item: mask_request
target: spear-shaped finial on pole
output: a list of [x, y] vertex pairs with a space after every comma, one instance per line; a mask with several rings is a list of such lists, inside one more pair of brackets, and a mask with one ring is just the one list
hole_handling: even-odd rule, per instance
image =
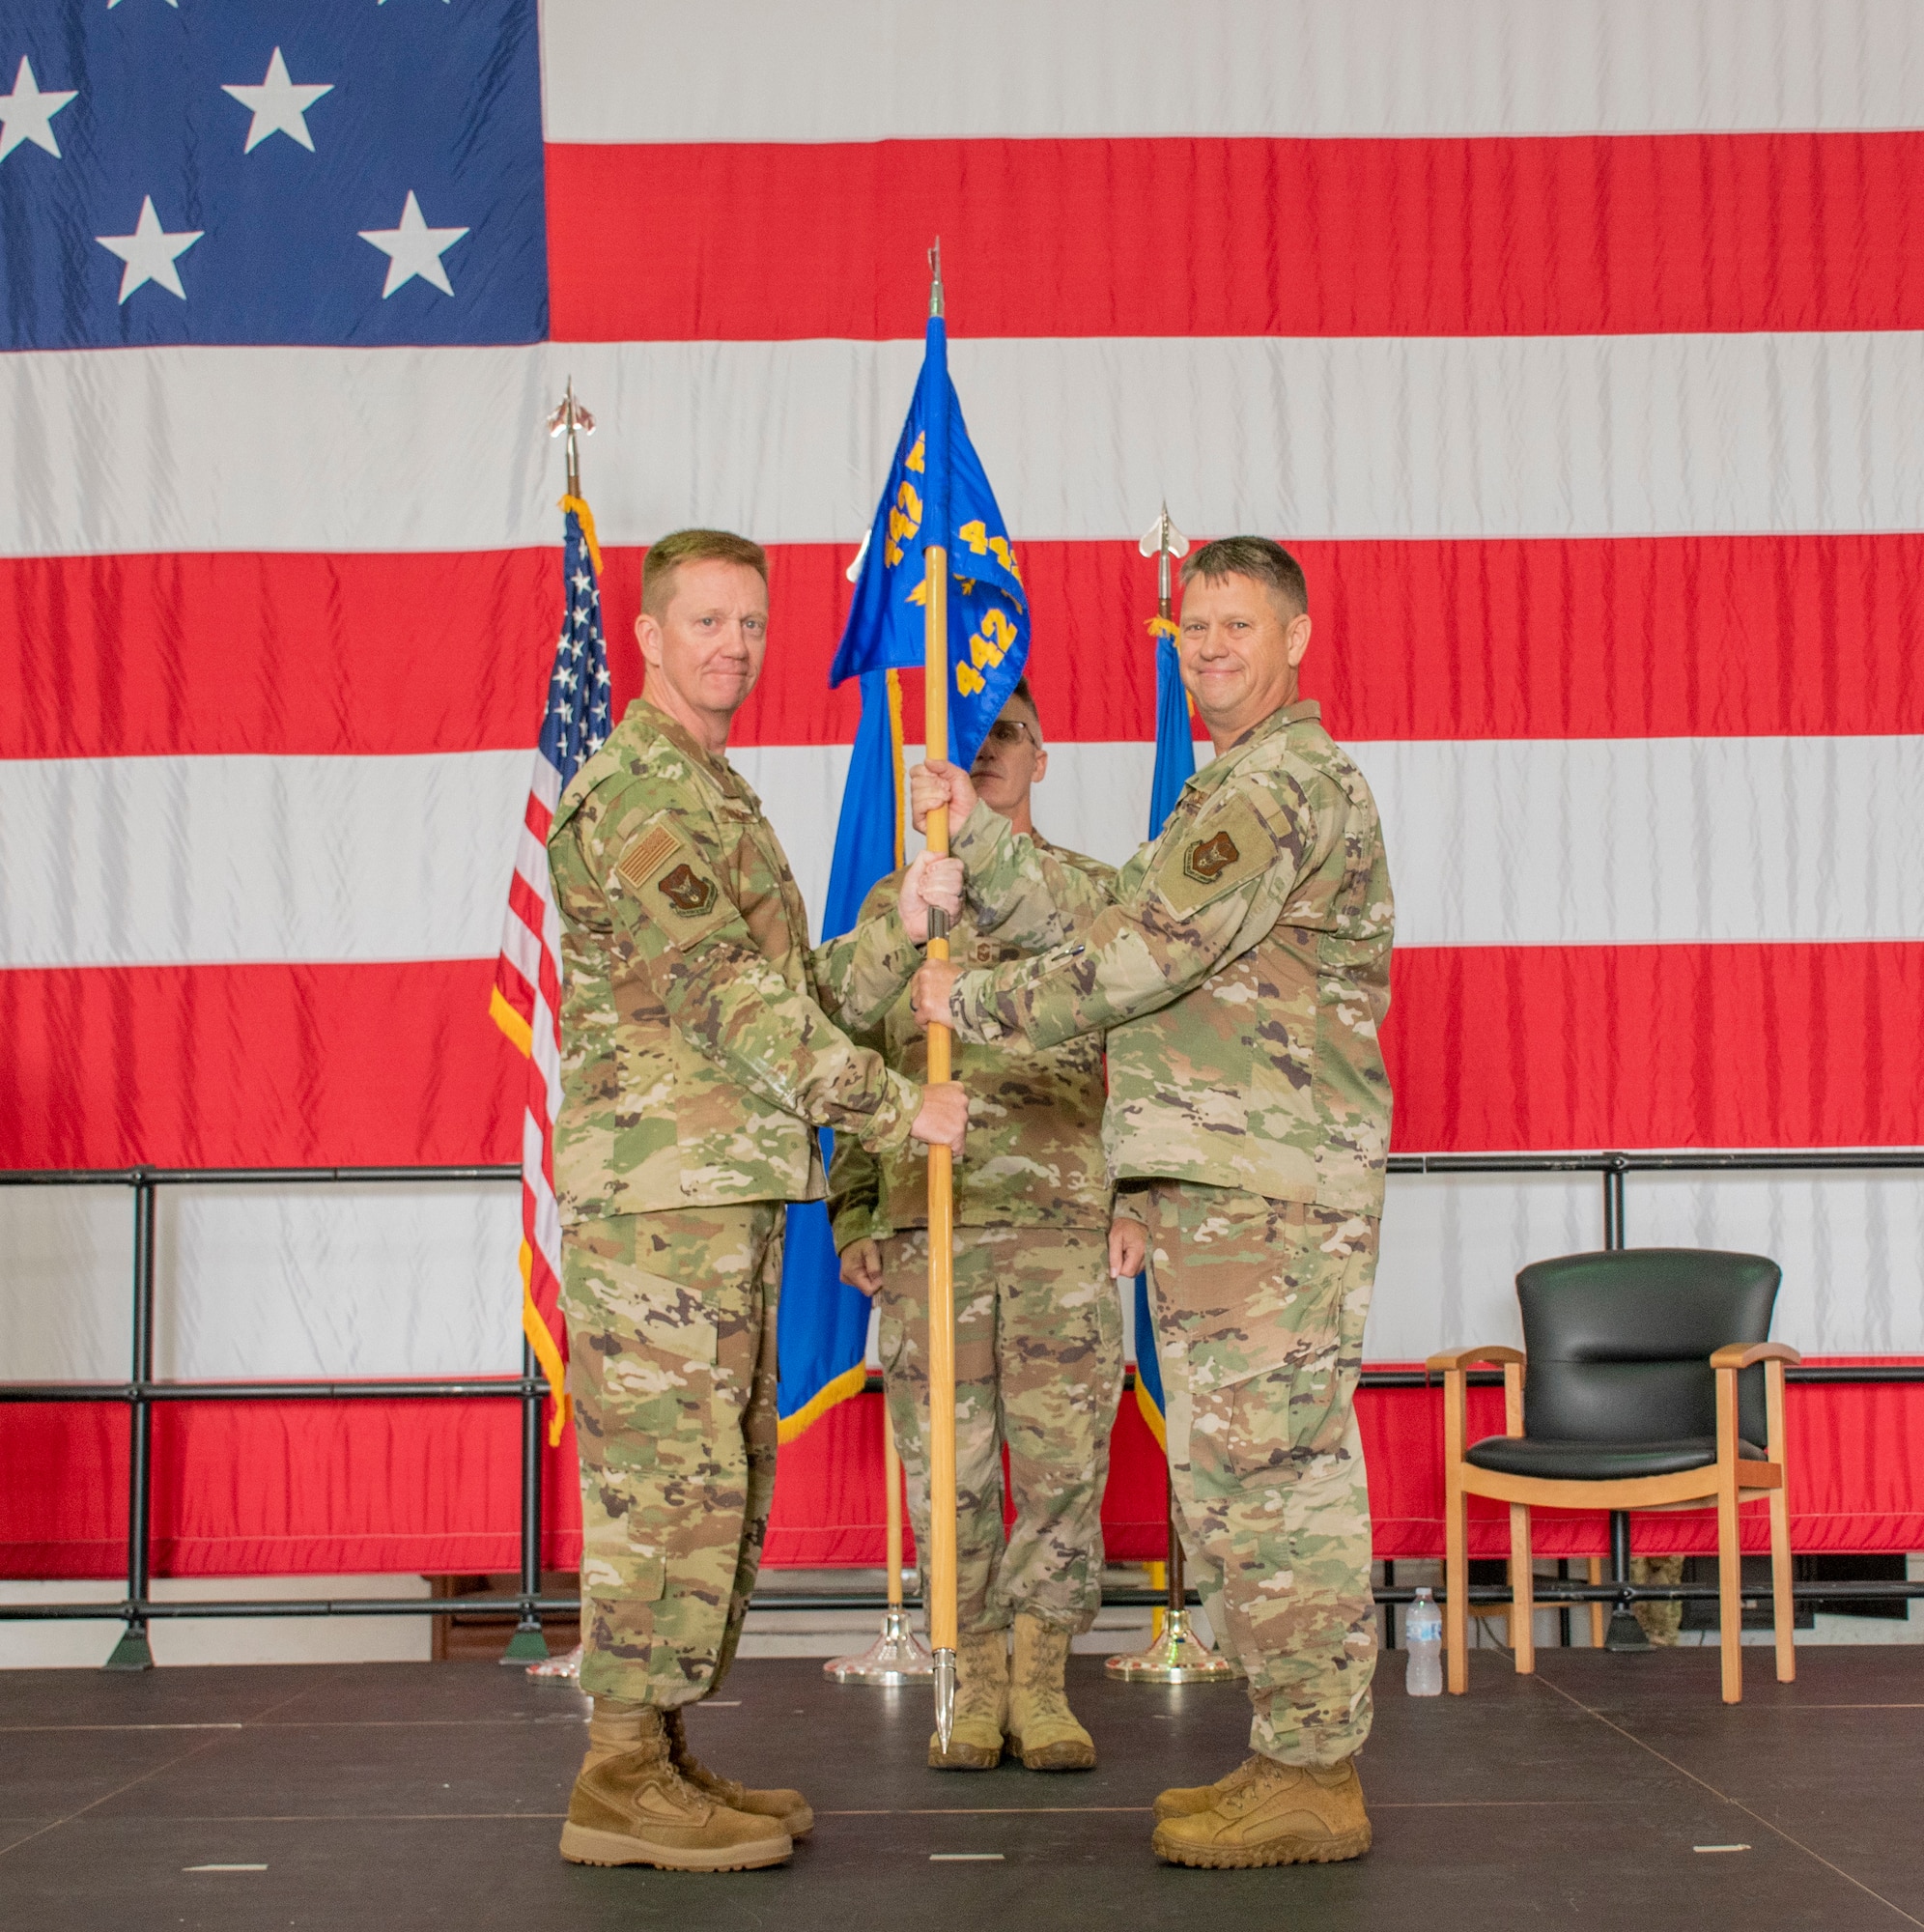
[[579, 436], [593, 433], [596, 425], [593, 416], [577, 399], [569, 377], [562, 401], [549, 415], [547, 425], [550, 436], [565, 435], [566, 492], [571, 497], [580, 498]]
[[1172, 562], [1185, 555], [1190, 546], [1189, 541], [1172, 523], [1165, 498], [1156, 522], [1140, 540], [1140, 552], [1145, 557], [1155, 556], [1158, 567], [1158, 625], [1169, 625], [1172, 619], [1173, 600]]
[[938, 236], [928, 252], [931, 276], [929, 315], [934, 318], [945, 317], [945, 301], [941, 267], [941, 243]]

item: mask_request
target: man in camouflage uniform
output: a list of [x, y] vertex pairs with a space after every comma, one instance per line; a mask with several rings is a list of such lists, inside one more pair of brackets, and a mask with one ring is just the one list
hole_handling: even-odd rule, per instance
[[729, 723], [760, 673], [767, 629], [766, 557], [756, 545], [720, 531], [683, 531], [647, 552], [638, 633], [646, 690], [558, 801], [547, 845], [562, 930], [562, 1096], [553, 1152], [583, 1509], [581, 1687], [594, 1697], [589, 1751], [571, 1800], [560, 1849], [573, 1861], [726, 1870], [779, 1861], [813, 1817], [798, 1791], [754, 1791], [710, 1774], [688, 1753], [681, 1707], [715, 1692], [729, 1667], [757, 1572], [776, 1471], [777, 1303], [785, 1203], [823, 1194], [816, 1128], [825, 1124], [887, 1156], [930, 1140], [960, 1150], [967, 1102], [958, 1086], [919, 1087], [849, 1038], [846, 1027], [872, 1027], [914, 966], [928, 909], [912, 873], [896, 907], [833, 946], [810, 951], [804, 905], [758, 800], [723, 756]]
[[1367, 783], [1295, 689], [1311, 628], [1301, 569], [1268, 539], [1235, 538], [1204, 546], [1186, 562], [1179, 645], [1185, 682], [1219, 753], [1189, 784], [1161, 836], [1128, 863], [1106, 896], [976, 804], [962, 773], [942, 764], [918, 775], [918, 806], [948, 799], [976, 926], [1045, 951], [1037, 959], [962, 973], [930, 963], [915, 982], [918, 1018], [951, 1023], [960, 1037], [1026, 1050], [1106, 1028], [1111, 1086], [1104, 1133], [1119, 1193], [1111, 1264], [1133, 1272], [1148, 1248], [1175, 1495], [1213, 1629], [1249, 1674], [1253, 1756], [1217, 1785], [1161, 1794], [1154, 1850], [1167, 1861], [1218, 1867], [1348, 1859], [1368, 1849], [1371, 1831], [1352, 1759], [1368, 1735], [1375, 1647], [1367, 1486], [1353, 1406], [1383, 1198], [1391, 1100], [1377, 1036], [1388, 1006], [1393, 904], [1377, 812]]
[[[954, 1073], [970, 1096], [970, 1138], [955, 1188], [958, 1684], [954, 1729], [947, 1751], [931, 1737], [927, 1762], [938, 1769], [986, 1770], [1001, 1762], [1005, 1739], [1032, 1771], [1091, 1768], [1095, 1747], [1066, 1703], [1064, 1669], [1071, 1637], [1089, 1629], [1100, 1605], [1103, 1559], [1100, 1510], [1122, 1366], [1119, 1300], [1106, 1263], [1111, 1193], [1101, 1141], [1104, 1082], [1102, 1037], [1091, 1033], [1034, 1053], [958, 1044]], [[830, 1174], [830, 1208], [845, 1280], [877, 1298], [879, 1345], [892, 1424], [901, 1448], [919, 1553], [928, 1550], [926, 1182], [922, 1162], [838, 1136]], [[1039, 718], [1024, 679], [985, 741], [972, 774], [977, 794], [1039, 850], [1106, 892], [1114, 869], [1046, 843], [1033, 831], [1030, 788], [1047, 773]], [[905, 991], [872, 1037], [891, 1067], [913, 1080], [925, 1077], [925, 1039], [911, 1011]], [[1026, 949], [978, 932], [965, 916], [951, 929], [952, 958], [978, 965], [1025, 958]], [[880, 882], [862, 910], [863, 922], [883, 919], [899, 893], [900, 875]], [[1003, 1448], [1006, 1442], [1016, 1518], [1004, 1548]]]

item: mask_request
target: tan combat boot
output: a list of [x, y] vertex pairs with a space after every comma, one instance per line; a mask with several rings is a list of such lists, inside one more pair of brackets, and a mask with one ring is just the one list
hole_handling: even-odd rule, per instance
[[683, 1709], [678, 1707], [666, 1714], [665, 1724], [671, 1761], [686, 1783], [710, 1799], [737, 1812], [773, 1820], [794, 1839], [811, 1831], [815, 1815], [801, 1792], [791, 1788], [755, 1789], [713, 1773], [700, 1763], [687, 1744]]
[[1159, 1823], [1165, 1820], [1202, 1813], [1212, 1808], [1218, 1800], [1273, 1762], [1259, 1755], [1253, 1755], [1233, 1771], [1212, 1784], [1199, 1787], [1172, 1787], [1160, 1792], [1154, 1803], [1154, 1815]]
[[[1151, 1843], [1156, 1856], [1169, 1862], [1207, 1868], [1240, 1868], [1304, 1862], [1339, 1861], [1360, 1857], [1371, 1848], [1372, 1833], [1353, 1758], [1333, 1767], [1289, 1767], [1257, 1754], [1215, 1786], [1166, 1791], [1157, 1802], [1158, 1824]], [[1166, 1807], [1174, 1802], [1187, 1806], [1201, 1795], [1211, 1799], [1207, 1806], [1173, 1812]]]
[[595, 1698], [588, 1753], [574, 1787], [560, 1839], [561, 1856], [575, 1862], [601, 1865], [642, 1864], [682, 1871], [739, 1870], [779, 1863], [792, 1855], [791, 1835], [771, 1818], [744, 1814], [719, 1803], [684, 1780], [671, 1759], [667, 1727], [661, 1710], [617, 1700]]
[[1075, 1718], [1066, 1700], [1064, 1676], [1070, 1642], [1069, 1634], [1025, 1611], [1014, 1620], [1014, 1662], [1011, 1675], [1008, 1730], [1009, 1745], [1031, 1771], [1061, 1771], [1093, 1769], [1097, 1759], [1091, 1737]]
[[1009, 1690], [1006, 1633], [998, 1630], [962, 1634], [958, 1639], [954, 1719], [948, 1749], [945, 1754], [935, 1734], [929, 1740], [927, 1762], [932, 1769], [980, 1771], [994, 1769], [1001, 1761], [1009, 1708]]

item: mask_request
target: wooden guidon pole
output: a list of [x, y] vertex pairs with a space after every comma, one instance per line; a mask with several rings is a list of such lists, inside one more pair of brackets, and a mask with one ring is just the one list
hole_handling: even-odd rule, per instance
[[[936, 1730], [946, 1751], [952, 1729], [957, 1633], [955, 1369], [953, 1258], [953, 1179], [950, 1151], [945, 1146], [930, 1146], [927, 1156], [930, 1547], [928, 1559], [930, 1644], [935, 1656]], [[925, 551], [925, 755], [943, 757], [948, 751], [947, 578], [946, 546], [932, 543]], [[927, 1036], [927, 1081], [933, 1085], [951, 1079], [951, 1034], [946, 1026], [930, 1025]], [[926, 824], [927, 850], [942, 857], [948, 852], [948, 810], [931, 810]], [[946, 961], [949, 956], [947, 917], [931, 909], [927, 957]]]

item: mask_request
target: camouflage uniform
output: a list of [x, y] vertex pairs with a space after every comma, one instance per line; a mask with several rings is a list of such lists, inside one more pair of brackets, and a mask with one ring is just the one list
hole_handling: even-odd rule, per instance
[[873, 1027], [920, 958], [897, 917], [879, 919], [831, 946], [809, 950], [805, 910], [778, 843], [747, 783], [653, 705], [638, 699], [560, 798], [548, 847], [562, 932], [562, 1092], [553, 1151], [583, 1502], [583, 1690], [667, 1708], [711, 1694], [728, 1666], [759, 1562], [775, 1471], [776, 1320], [784, 1202], [820, 1198], [824, 1185], [815, 1127], [826, 1124], [885, 1153], [906, 1147], [920, 1092], [842, 1030]]
[[[970, 1132], [955, 1179], [955, 1263], [959, 1627], [964, 1631], [1004, 1629], [1024, 1609], [1071, 1634], [1088, 1630], [1099, 1605], [1103, 1562], [1100, 1509], [1122, 1365], [1119, 1301], [1106, 1264], [1110, 1187], [1098, 1128], [1105, 1097], [1102, 1040], [1093, 1034], [1032, 1055], [957, 1042], [953, 1075], [970, 1093]], [[912, 1154], [873, 1154], [838, 1135], [830, 1172], [830, 1204], [837, 1251], [865, 1236], [881, 1244], [884, 1283], [876, 1297], [879, 1347], [893, 1427], [904, 1463], [919, 1555], [928, 1549], [925, 1166]], [[926, 1042], [904, 993], [871, 1037], [891, 1067], [916, 1080], [925, 1076]], [[951, 955], [959, 962], [999, 963], [1026, 957], [1020, 947], [981, 935], [965, 916], [951, 926]], [[1036, 847], [1105, 891], [1114, 869], [1035, 839]], [[863, 923], [883, 917], [895, 898], [899, 876], [880, 882], [862, 910]], [[1003, 1448], [1006, 1441], [1016, 1519], [1004, 1547]]]
[[1391, 1100], [1377, 1036], [1388, 1003], [1393, 904], [1376, 809], [1362, 775], [1323, 730], [1314, 701], [1281, 708], [1192, 779], [1158, 839], [1139, 851], [1105, 895], [979, 808], [955, 838], [977, 923], [1002, 938], [1050, 949], [1033, 961], [965, 974], [950, 1000], [960, 1037], [1034, 1049], [1107, 1028], [1110, 1087], [1104, 1137], [1124, 1210], [1148, 1224], [1174, 1477], [1190, 1550], [1214, 1604], [1212, 1622], [1250, 1673], [1256, 1750], [1287, 1763], [1336, 1764], [1367, 1737], [1376, 1637], [1370, 1593], [1368, 1491], [1352, 1407], [1383, 1198]]

